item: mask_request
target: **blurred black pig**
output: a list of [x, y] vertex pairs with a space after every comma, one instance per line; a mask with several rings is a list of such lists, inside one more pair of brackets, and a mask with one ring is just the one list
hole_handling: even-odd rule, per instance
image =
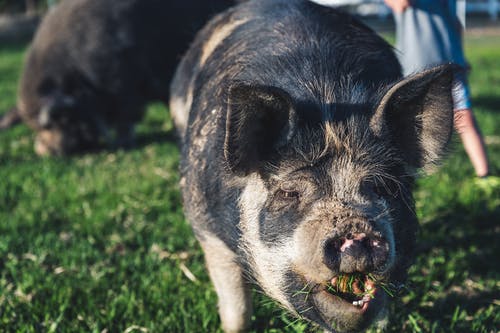
[[[17, 109], [18, 116], [37, 132], [35, 151], [41, 155], [50, 154], [61, 155], [94, 148], [103, 143], [112, 143], [118, 146], [130, 146], [133, 142], [133, 126], [142, 116], [145, 104], [155, 100], [167, 102], [169, 82], [177, 64], [198, 29], [216, 12], [228, 7], [232, 0], [65, 0], [48, 12], [37, 31], [27, 56], [19, 87]], [[5, 122], [14, 117], [10, 114], [4, 117]]]
[[219, 312], [225, 332], [238, 332], [248, 327], [252, 312], [249, 284], [256, 282], [263, 291], [297, 316], [310, 320], [328, 331], [357, 332], [366, 329], [383, 314], [392, 293], [402, 286], [413, 261], [417, 226], [411, 190], [417, 170], [430, 168], [442, 156], [451, 136], [453, 123], [451, 89], [453, 66], [439, 67], [405, 78], [391, 47], [371, 30], [348, 14], [303, 0], [253, 0], [241, 4], [213, 18], [199, 34], [181, 62], [171, 85], [171, 111], [178, 130], [182, 133], [181, 180], [186, 214], [204, 251], [208, 270], [219, 299]]

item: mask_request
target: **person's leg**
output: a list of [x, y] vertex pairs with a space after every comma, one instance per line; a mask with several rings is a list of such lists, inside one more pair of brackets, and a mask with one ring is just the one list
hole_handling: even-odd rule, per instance
[[478, 177], [483, 177], [488, 175], [489, 169], [487, 155], [484, 142], [472, 112], [470, 108], [455, 111], [455, 115], [454, 124], [463, 144], [465, 150], [473, 166]]
[[452, 92], [455, 113], [454, 124], [463, 144], [465, 150], [473, 166], [478, 177], [483, 177], [488, 175], [489, 171], [489, 167], [485, 144], [479, 128], [472, 111], [470, 93], [466, 75], [466, 69], [455, 72], [454, 85]]

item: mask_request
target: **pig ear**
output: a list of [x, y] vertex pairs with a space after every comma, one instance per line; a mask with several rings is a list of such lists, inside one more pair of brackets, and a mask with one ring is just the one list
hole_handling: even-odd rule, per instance
[[224, 155], [231, 171], [242, 174], [247, 174], [258, 169], [265, 162], [272, 158], [273, 153], [287, 142], [292, 133], [294, 118], [294, 113], [290, 96], [284, 91], [278, 88], [263, 86], [254, 86], [243, 84], [236, 84], [229, 89], [229, 93], [224, 148]]
[[404, 155], [406, 160], [412, 167], [428, 169], [443, 155], [450, 140], [453, 128], [453, 114], [452, 87], [453, 75], [456, 65], [443, 65], [406, 78], [392, 87], [382, 99], [370, 123], [372, 129], [378, 136], [387, 135], [391, 137], [393, 144], [397, 146]]

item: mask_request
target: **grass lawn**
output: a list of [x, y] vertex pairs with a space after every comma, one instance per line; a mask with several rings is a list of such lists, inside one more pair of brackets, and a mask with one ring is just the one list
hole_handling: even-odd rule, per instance
[[[138, 128], [138, 146], [130, 151], [110, 151], [67, 158], [39, 158], [33, 154], [33, 133], [22, 125], [0, 133], [0, 332], [221, 332], [216, 309], [216, 296], [205, 270], [201, 251], [184, 219], [178, 185], [178, 152], [167, 110], [159, 105], [152, 105]], [[497, 332], [500, 327], [500, 188], [482, 190], [475, 185], [472, 168], [460, 144], [456, 148], [439, 172], [421, 179], [416, 193], [417, 211], [421, 221], [417, 263], [412, 267], [407, 292], [393, 302], [387, 332]], [[500, 174], [500, 44], [497, 38], [468, 38], [467, 53], [473, 69], [470, 79], [477, 117], [487, 139], [493, 173]], [[256, 292], [253, 332], [316, 332], [313, 327], [284, 313], [272, 301]], [[26, 45], [0, 45], [0, 113], [14, 105], [16, 86]]]

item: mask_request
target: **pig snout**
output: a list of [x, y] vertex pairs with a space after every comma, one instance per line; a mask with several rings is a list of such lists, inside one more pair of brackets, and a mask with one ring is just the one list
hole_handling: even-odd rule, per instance
[[376, 271], [386, 267], [389, 260], [389, 254], [390, 248], [389, 243], [380, 232], [372, 231], [366, 226], [363, 231], [352, 230], [347, 232], [340, 232], [326, 238], [323, 243], [323, 262], [330, 270], [345, 273], [350, 273], [359, 272], [368, 273]]

